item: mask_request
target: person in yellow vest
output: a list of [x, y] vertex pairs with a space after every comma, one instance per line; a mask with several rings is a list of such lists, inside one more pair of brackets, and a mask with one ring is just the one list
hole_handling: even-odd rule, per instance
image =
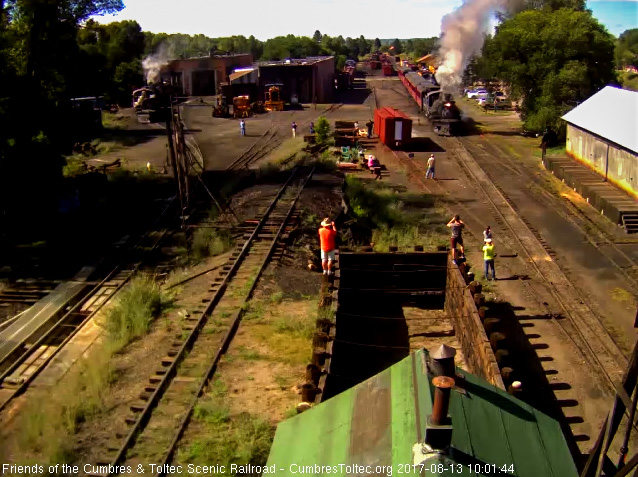
[[489, 268], [492, 272], [492, 278], [496, 281], [495, 272], [495, 268], [494, 261], [495, 255], [494, 246], [491, 238], [485, 238], [485, 244], [482, 248], [484, 256], [485, 267], [484, 271], [486, 280], [489, 280]]

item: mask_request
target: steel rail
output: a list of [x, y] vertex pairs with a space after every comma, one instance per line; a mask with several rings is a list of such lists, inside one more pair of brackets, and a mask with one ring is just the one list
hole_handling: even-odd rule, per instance
[[[581, 212], [575, 205], [568, 201], [568, 205], [569, 209], [576, 209], [577, 213], [573, 211], [565, 213], [561, 212], [560, 209], [556, 209], [558, 213], [581, 232], [589, 243], [597, 247], [599, 244], [591, 237], [589, 233], [584, 227], [580, 225], [579, 220], [584, 220], [592, 224], [597, 229], [597, 235], [603, 239], [605, 245], [609, 246], [620, 256], [630, 264], [630, 267], [623, 267], [610, 256], [601, 249], [598, 250], [621, 272], [630, 283], [633, 293], [638, 295], [638, 280], [627, 272], [627, 268], [633, 267], [637, 267], [638, 263], [621, 249], [613, 240], [590, 219]], [[493, 154], [489, 157], [495, 159], [505, 167], [512, 169], [519, 175], [532, 182], [541, 188], [540, 193], [545, 197], [549, 199], [556, 204], [562, 204], [563, 202], [542, 187], [542, 183], [536, 174], [531, 174], [527, 167], [521, 166], [509, 158], [506, 154], [502, 156]], [[504, 152], [498, 144], [491, 144], [499, 151]]]
[[[216, 372], [220, 359], [227, 350], [233, 338], [246, 311], [245, 307], [241, 307], [236, 314], [200, 384], [197, 392], [180, 424], [176, 433], [160, 465], [162, 471], [156, 474], [157, 477], [164, 477], [166, 474], [166, 466], [172, 459], [178, 444], [185, 430], [189, 423], [193, 413], [200, 398], [206, 387]], [[247, 293], [244, 303], [248, 303], [251, 299], [260, 278], [270, 261], [281, 235], [285, 229], [296, 207], [298, 201], [306, 185], [314, 173], [314, 166], [311, 171], [302, 184], [295, 198], [292, 202], [285, 217], [284, 218], [271, 243], [271, 245], [253, 282]]]
[[[13, 391], [9, 398], [0, 404], [1, 413], [11, 401], [26, 390], [34, 378], [56, 357], [58, 353], [80, 330], [89, 320], [93, 318], [130, 279], [142, 264], [138, 261], [123, 280], [118, 285], [112, 293], [68, 333], [66, 337], [53, 349], [52, 353], [39, 363], [36, 369], [23, 380]], [[109, 281], [123, 270], [121, 266], [117, 266], [101, 281], [97, 284], [27, 350], [14, 361], [0, 376], [0, 388], [4, 381], [16, 371], [22, 363], [26, 360], [51, 338], [56, 338], [55, 334], [64, 323], [84, 305]], [[165, 229], [161, 235], [155, 242], [151, 248], [152, 251], [159, 246], [170, 229]], [[153, 223], [155, 227], [173, 204], [175, 198], [173, 197], [168, 205], [161, 213], [159, 218]], [[15, 346], [9, 355], [25, 344], [25, 340]], [[142, 242], [142, 238], [135, 244], [134, 248], [138, 248]], [[147, 231], [143, 237], [147, 237], [151, 231]]]
[[[166, 389], [177, 372], [177, 368], [197, 339], [201, 330], [216, 306], [223, 296], [226, 289], [235, 274], [239, 269], [253, 242], [268, 220], [271, 213], [297, 173], [298, 168], [296, 167], [269, 206], [249, 237], [243, 245], [238, 255], [234, 260], [233, 264], [203, 311], [189, 334], [173, 357], [172, 361], [149, 397], [143, 410], [137, 414], [137, 418], [114, 456], [109, 462], [110, 466], [115, 467], [122, 462], [128, 449], [133, 446], [139, 434], [143, 429], [151, 415], [153, 410], [161, 399]], [[112, 471], [105, 476], [115, 475]]]
[[[541, 279], [545, 282], [550, 293], [565, 313], [573, 325], [574, 330], [568, 331], [560, 320], [553, 319], [582, 353], [597, 364], [606, 379], [610, 391], [616, 393], [616, 385], [600, 358], [598, 353], [607, 354], [606, 359], [619, 368], [620, 372], [626, 367], [627, 361], [624, 355], [598, 316], [588, 305], [578, 290], [572, 285], [568, 278], [564, 277], [577, 298], [586, 309], [595, 319], [595, 323], [600, 329], [595, 331], [590, 329], [591, 337], [586, 337], [582, 326], [577, 325], [579, 321], [588, 328], [592, 327], [583, 320], [579, 320], [573, 315], [578, 312], [567, 304], [557, 289], [555, 284], [549, 280], [513, 226], [507, 219], [494, 200], [477, 177], [469, 168], [465, 160], [455, 150], [455, 155], [463, 165], [466, 172], [478, 186], [493, 209], [500, 217], [510, 231], [516, 241], [527, 256], [533, 268]], [[516, 217], [520, 217], [509, 202], [498, 189], [494, 186], [503, 201]], [[537, 237], [521, 219], [524, 227], [528, 230], [530, 235], [538, 244], [545, 251]], [[592, 347], [593, 341], [599, 341], [602, 347], [597, 353]], [[600, 339], [600, 332], [608, 338], [609, 343], [603, 343]], [[582, 343], [577, 343], [572, 334], [574, 332], [579, 336]], [[463, 146], [457, 141], [457, 149]], [[564, 274], [557, 265], [560, 273]], [[486, 176], [488, 181], [493, 182]]]
[[[257, 160], [261, 159], [265, 155], [273, 150], [283, 142], [283, 138], [275, 139], [285, 123], [284, 120], [290, 118], [279, 118], [279, 120], [273, 122], [266, 132], [245, 151], [226, 168], [226, 170], [237, 170], [242, 168], [246, 168]], [[298, 125], [298, 129], [306, 126], [311, 122], [316, 120], [322, 115], [328, 114], [332, 113], [341, 107], [344, 103], [333, 103], [330, 107]], [[258, 144], [267, 134], [269, 134], [265, 144], [257, 150], [250, 152], [252, 148]]]

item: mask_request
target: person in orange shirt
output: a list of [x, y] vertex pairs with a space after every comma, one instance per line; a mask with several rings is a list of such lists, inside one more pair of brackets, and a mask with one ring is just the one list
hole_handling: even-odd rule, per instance
[[332, 267], [335, 259], [335, 242], [337, 231], [334, 222], [327, 218], [322, 221], [319, 231], [322, 265], [324, 275], [333, 275]]

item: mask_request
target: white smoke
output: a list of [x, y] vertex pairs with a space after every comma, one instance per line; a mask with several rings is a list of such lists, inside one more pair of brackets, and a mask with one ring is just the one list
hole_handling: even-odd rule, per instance
[[453, 12], [443, 17], [441, 26], [442, 36], [439, 53], [442, 61], [436, 73], [436, 80], [441, 86], [443, 90], [453, 92], [458, 90], [461, 86], [463, 73], [471, 56], [479, 52], [483, 44], [485, 33], [489, 30], [491, 17], [493, 13], [505, 4], [505, 0], [464, 0], [463, 4]]
[[159, 83], [160, 77], [160, 71], [162, 67], [168, 64], [172, 60], [176, 58], [174, 52], [175, 50], [172, 44], [168, 42], [162, 42], [156, 52], [148, 56], [142, 60], [142, 64], [147, 84], [155, 83]]

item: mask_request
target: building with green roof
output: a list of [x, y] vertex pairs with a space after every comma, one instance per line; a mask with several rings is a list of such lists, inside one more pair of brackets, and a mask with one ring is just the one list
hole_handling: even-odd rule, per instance
[[[438, 390], [432, 383], [434, 377], [427, 350], [423, 348], [371, 378], [279, 424], [267, 463], [269, 469], [279, 475], [396, 475], [479, 476], [508, 475], [520, 477], [577, 477], [577, 471], [558, 422], [505, 392], [458, 368], [448, 399], [440, 397], [446, 394], [442, 381], [438, 381]], [[449, 417], [434, 425], [436, 413]], [[449, 406], [449, 412], [438, 412], [443, 401]], [[450, 378], [437, 378], [452, 383]], [[435, 406], [434, 395], [438, 395]]]

